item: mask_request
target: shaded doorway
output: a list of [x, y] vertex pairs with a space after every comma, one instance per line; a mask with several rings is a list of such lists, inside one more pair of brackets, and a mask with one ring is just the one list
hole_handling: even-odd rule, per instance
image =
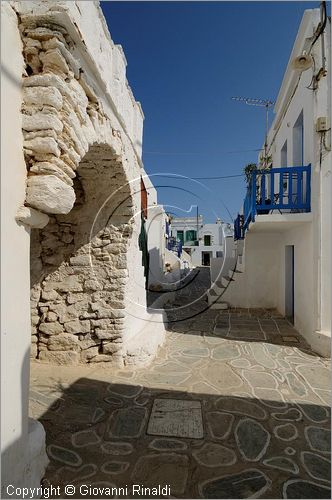
[[202, 252], [202, 265], [205, 266], [210, 266], [211, 254], [211, 252]]
[[294, 245], [287, 245], [285, 248], [285, 315], [290, 322], [294, 323]]

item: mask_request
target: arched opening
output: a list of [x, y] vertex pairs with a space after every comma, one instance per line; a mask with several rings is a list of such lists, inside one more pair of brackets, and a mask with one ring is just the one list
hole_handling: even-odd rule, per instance
[[[135, 197], [127, 180], [122, 162], [108, 145], [94, 144], [82, 159], [78, 167], [74, 181], [76, 200], [74, 207], [67, 215], [52, 215], [46, 227], [32, 230], [31, 239], [31, 292], [33, 356], [43, 361], [65, 364], [74, 364], [82, 362], [111, 361], [121, 366], [124, 358], [123, 346], [126, 294], [128, 279], [127, 255], [133, 239], [137, 237], [135, 215]], [[142, 269], [142, 285], [144, 289], [144, 278]]]

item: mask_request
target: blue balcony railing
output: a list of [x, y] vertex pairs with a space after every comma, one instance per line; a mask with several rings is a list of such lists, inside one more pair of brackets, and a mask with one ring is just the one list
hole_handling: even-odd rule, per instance
[[236, 219], [234, 221], [234, 240], [237, 240], [244, 239], [243, 219], [243, 215], [238, 214]]
[[247, 191], [243, 206], [243, 216], [238, 216], [234, 223], [234, 228], [236, 239], [240, 239], [244, 237], [244, 233], [248, 229], [250, 222], [255, 221], [256, 215], [272, 213], [276, 210], [280, 213], [291, 213], [310, 212], [311, 208], [311, 165], [303, 166], [279, 168], [273, 168], [267, 171], [258, 170], [253, 173]]
[[182, 254], [182, 246], [183, 246], [181, 241], [177, 240], [173, 237], [170, 237], [168, 240], [167, 246], [168, 250], [175, 252], [178, 256], [180, 258]]

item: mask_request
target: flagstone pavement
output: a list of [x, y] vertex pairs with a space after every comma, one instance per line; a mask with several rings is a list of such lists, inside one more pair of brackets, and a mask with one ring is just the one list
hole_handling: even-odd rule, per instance
[[[129, 368], [118, 370], [105, 365], [55, 367], [36, 362], [32, 363], [31, 376], [30, 415], [42, 422], [46, 430], [47, 450], [50, 461], [43, 484], [60, 488], [62, 498], [235, 498], [330, 498], [330, 362], [313, 353], [292, 325], [275, 311], [239, 309], [221, 311], [208, 309], [205, 294], [208, 283], [208, 270], [199, 268], [191, 283], [176, 294], [174, 303], [167, 308], [167, 340], [150, 366], [137, 369]], [[132, 485], [148, 488], [169, 486], [170, 490], [139, 490]], [[74, 495], [64, 493], [67, 484], [74, 486]]]

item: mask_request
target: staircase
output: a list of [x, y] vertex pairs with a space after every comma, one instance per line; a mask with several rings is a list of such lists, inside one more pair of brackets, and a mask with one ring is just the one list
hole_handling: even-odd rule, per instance
[[228, 232], [224, 232], [224, 256], [220, 258], [212, 258], [211, 261], [210, 268], [211, 286], [208, 292], [208, 302], [212, 310], [213, 309], [228, 309], [228, 303], [223, 300], [223, 296], [226, 290], [235, 279], [237, 274], [244, 272], [244, 240], [242, 239], [234, 240], [234, 236]]

